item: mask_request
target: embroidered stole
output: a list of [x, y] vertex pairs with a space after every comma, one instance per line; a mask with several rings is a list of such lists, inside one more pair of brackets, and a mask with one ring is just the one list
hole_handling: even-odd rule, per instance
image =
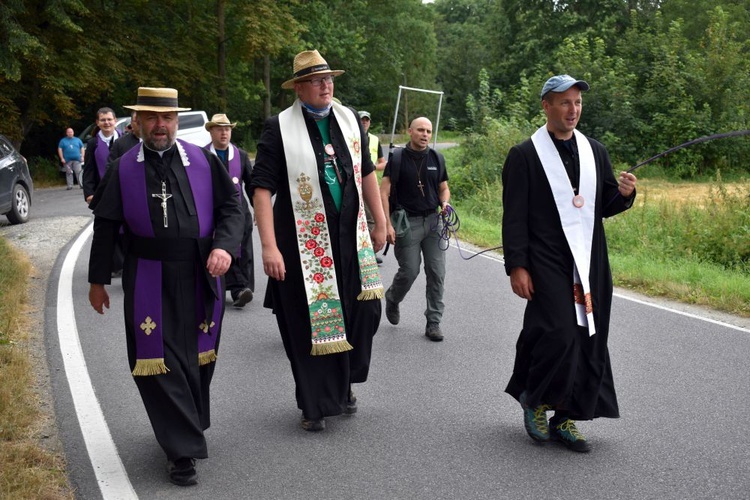
[[[350, 351], [353, 347], [347, 342], [342, 305], [338, 288], [329, 231], [321, 189], [316, 156], [305, 122], [300, 101], [296, 100], [292, 106], [280, 113], [279, 120], [287, 168], [291, 200], [297, 228], [297, 238], [311, 325], [312, 356]], [[362, 195], [361, 158], [361, 141], [359, 125], [350, 109], [333, 102], [332, 111], [347, 143], [348, 152], [352, 160], [354, 179], [359, 198], [359, 203], [356, 227], [357, 251], [361, 290], [356, 300], [372, 300], [382, 298], [384, 290], [368, 230]]]
[[545, 126], [541, 126], [531, 138], [549, 182], [566, 239], [574, 259], [574, 268], [572, 272], [572, 284], [578, 325], [588, 327], [590, 337], [596, 333], [593, 312], [593, 306], [589, 279], [595, 210], [597, 175], [592, 148], [587, 138], [578, 131], [574, 130], [579, 153], [580, 165], [579, 195], [583, 198], [583, 205], [579, 207], [573, 204], [574, 193], [568, 176], [559, 154]]
[[[134, 289], [134, 330], [136, 349], [136, 364], [132, 374], [136, 376], [164, 374], [169, 370], [164, 361], [162, 301], [162, 260], [138, 257], [136, 267]], [[129, 229], [135, 236], [143, 238], [155, 238], [150, 216], [148, 200], [152, 199], [147, 190], [143, 147], [142, 143], [124, 154], [120, 161], [119, 173], [124, 220]], [[215, 278], [219, 296], [214, 296], [204, 277], [205, 273], [202, 262], [197, 263], [195, 273], [196, 288], [195, 293], [196, 327], [199, 366], [216, 361], [216, 341], [221, 325], [224, 293], [219, 278]], [[178, 140], [177, 147], [182, 162], [185, 167], [197, 214], [200, 238], [210, 238], [214, 231], [212, 178], [209, 164], [198, 147]], [[214, 300], [212, 306], [206, 307], [207, 296]]]

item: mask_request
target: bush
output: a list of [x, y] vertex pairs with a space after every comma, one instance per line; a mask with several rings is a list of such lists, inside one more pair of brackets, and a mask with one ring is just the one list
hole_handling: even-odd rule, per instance
[[58, 161], [49, 159], [44, 157], [33, 157], [28, 160], [30, 173], [36, 187], [45, 187], [65, 184], [65, 177], [64, 173], [60, 171], [60, 165]]
[[486, 131], [484, 135], [470, 134], [459, 150], [449, 167], [451, 194], [460, 199], [467, 198], [477, 191], [482, 190], [499, 181], [501, 177], [504, 160], [510, 148], [531, 136], [528, 131], [498, 120], [490, 119], [486, 121]]

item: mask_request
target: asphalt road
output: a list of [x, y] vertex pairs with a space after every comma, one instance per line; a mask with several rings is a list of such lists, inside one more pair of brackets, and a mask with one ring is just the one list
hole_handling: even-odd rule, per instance
[[[466, 262], [454, 246], [448, 252], [443, 343], [433, 343], [424, 338], [424, 278], [420, 276], [401, 308], [401, 324], [392, 327], [384, 317], [374, 343], [369, 382], [355, 388], [360, 403], [357, 415], [328, 418], [326, 432], [311, 434], [300, 429], [292, 377], [273, 316], [261, 304], [266, 282], [258, 266], [256, 299], [243, 310], [227, 309], [219, 359], [212, 389], [212, 426], [207, 432], [210, 458], [198, 462], [199, 486], [181, 489], [166, 482], [164, 455], [156, 443], [128, 369], [122, 323], [122, 292], [117, 281], [109, 288], [113, 308], [101, 317], [88, 304], [86, 274], [90, 239], [80, 238], [81, 254], [73, 260], [77, 240], [72, 235], [50, 273], [46, 302], [46, 345], [57, 423], [69, 466], [70, 479], [81, 498], [129, 498], [378, 499], [470, 499], [539, 498], [622, 499], [749, 498], [750, 442], [745, 422], [750, 406], [750, 332], [747, 321], [702, 310], [617, 293], [613, 307], [610, 348], [622, 418], [579, 423], [594, 449], [589, 455], [579, 455], [553, 444], [537, 446], [524, 434], [520, 406], [503, 391], [511, 372], [516, 338], [521, 326], [524, 302], [512, 294], [499, 257], [480, 256]], [[66, 345], [59, 332], [75, 328], [86, 364], [79, 363], [76, 373], [87, 372], [122, 469], [89, 457], [106, 455], [107, 444], [89, 420], [80, 423], [72, 397], [86, 392], [71, 377]], [[77, 191], [40, 190], [25, 230], [3, 225], [0, 232], [22, 247], [40, 224], [55, 224], [64, 215], [81, 227], [91, 219]], [[381, 269], [387, 285], [397, 268], [395, 258], [389, 253]], [[71, 292], [72, 305], [57, 301]]]

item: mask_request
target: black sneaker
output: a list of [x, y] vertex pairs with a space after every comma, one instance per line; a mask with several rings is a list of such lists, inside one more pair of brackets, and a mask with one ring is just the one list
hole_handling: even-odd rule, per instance
[[400, 320], [400, 314], [399, 307], [398, 303], [393, 302], [386, 298], [386, 303], [385, 312], [387, 320], [393, 325], [397, 325]]
[[560, 442], [569, 449], [576, 452], [585, 453], [589, 452], [591, 448], [586, 439], [577, 428], [574, 421], [569, 419], [567, 419], [559, 423], [551, 426], [550, 433], [551, 439]]
[[239, 308], [245, 307], [244, 306], [253, 300], [253, 292], [249, 288], [245, 288], [237, 293], [235, 296], [233, 293], [233, 306]]
[[174, 484], [180, 486], [192, 486], [197, 484], [197, 473], [195, 469], [195, 459], [191, 458], [180, 458], [174, 461], [168, 461], [167, 465], [167, 469], [169, 480]]
[[325, 423], [324, 419], [308, 419], [303, 416], [301, 423], [302, 428], [307, 431], [312, 432], [319, 432], [325, 430]]
[[439, 324], [435, 323], [428, 323], [426, 327], [425, 334], [431, 341], [438, 342], [443, 340], [444, 338], [440, 328]]

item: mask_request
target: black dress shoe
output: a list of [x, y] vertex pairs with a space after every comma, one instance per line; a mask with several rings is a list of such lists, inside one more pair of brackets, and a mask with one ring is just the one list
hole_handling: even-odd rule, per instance
[[180, 486], [191, 486], [197, 484], [197, 473], [195, 467], [195, 459], [189, 458], [180, 458], [174, 461], [168, 461], [167, 465], [167, 469], [169, 480], [174, 484]]
[[357, 412], [357, 399], [352, 390], [350, 388], [349, 394], [347, 398], [346, 407], [344, 411], [345, 414], [349, 415], [353, 414]]
[[253, 291], [248, 288], [245, 288], [237, 293], [236, 296], [233, 293], [233, 306], [239, 308], [245, 307], [244, 306], [253, 300]]

